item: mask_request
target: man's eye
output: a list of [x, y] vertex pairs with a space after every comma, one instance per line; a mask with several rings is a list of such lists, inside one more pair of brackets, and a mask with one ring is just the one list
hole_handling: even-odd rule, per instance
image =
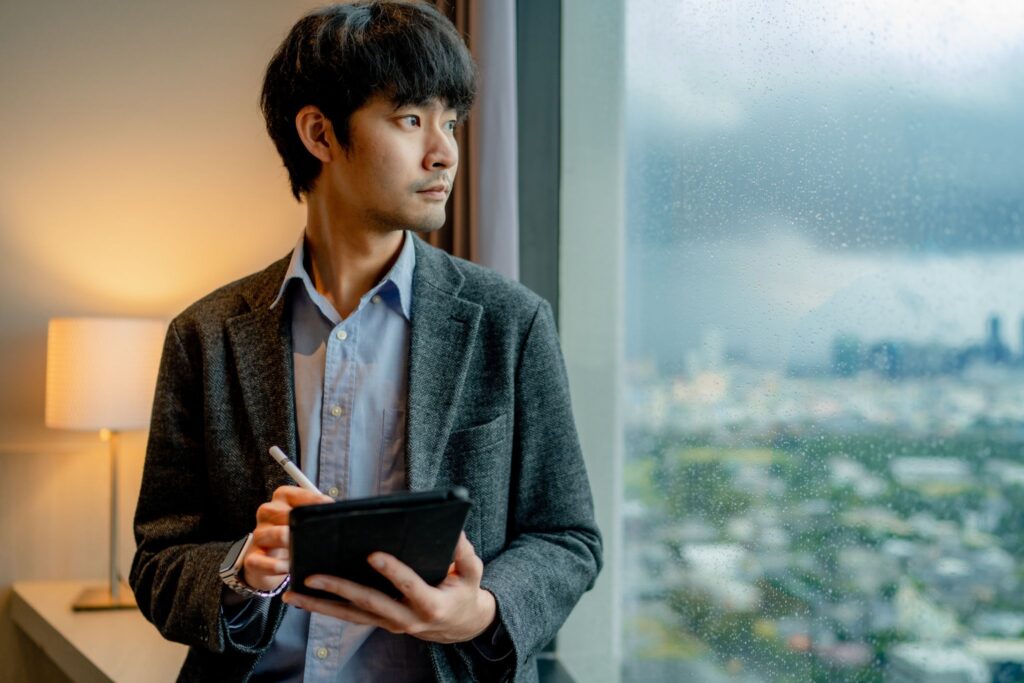
[[419, 117], [415, 115], [409, 115], [402, 117], [403, 122], [413, 127], [418, 127], [420, 122]]
[[454, 132], [457, 128], [458, 123], [455, 119], [446, 123], [446, 127], [449, 132]]

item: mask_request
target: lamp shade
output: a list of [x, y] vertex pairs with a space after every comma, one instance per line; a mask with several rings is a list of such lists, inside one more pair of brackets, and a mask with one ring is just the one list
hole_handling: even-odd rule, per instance
[[48, 329], [45, 422], [48, 427], [77, 430], [119, 430], [143, 429], [148, 426], [166, 323], [160, 320], [121, 318], [82, 318], [51, 318]]

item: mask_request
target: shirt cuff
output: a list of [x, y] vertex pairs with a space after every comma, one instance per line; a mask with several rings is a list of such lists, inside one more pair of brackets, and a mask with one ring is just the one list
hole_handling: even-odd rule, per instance
[[495, 617], [494, 622], [481, 634], [471, 641], [474, 648], [484, 659], [490, 662], [498, 662], [503, 660], [513, 653], [513, 647], [510, 639], [500, 619]]
[[225, 586], [222, 591], [221, 604], [221, 612], [232, 641], [247, 644], [252, 644], [259, 641], [266, 627], [270, 598], [246, 598], [239, 595]]

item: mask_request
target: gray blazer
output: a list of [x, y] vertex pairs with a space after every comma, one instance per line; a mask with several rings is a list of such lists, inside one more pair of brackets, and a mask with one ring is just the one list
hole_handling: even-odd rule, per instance
[[[601, 566], [601, 540], [593, 515], [591, 495], [571, 411], [566, 374], [549, 305], [529, 290], [479, 266], [447, 255], [416, 238], [407, 420], [407, 480], [412, 491], [461, 484], [475, 502], [466, 524], [467, 535], [486, 565], [482, 585], [495, 595], [501, 620], [516, 650], [498, 679], [525, 682], [537, 680], [535, 655], [554, 635], [582, 594], [592, 586]], [[286, 607], [279, 599], [267, 600], [270, 626], [255, 648], [232, 641], [220, 612], [222, 586], [217, 570], [231, 543], [253, 529], [256, 508], [289, 479], [266, 452], [275, 443], [291, 453], [298, 452], [289, 318], [283, 304], [270, 309], [287, 267], [287, 256], [263, 271], [223, 287], [190, 306], [171, 323], [163, 351], [135, 525], [137, 548], [129, 578], [141, 611], [167, 638], [191, 646], [179, 681], [246, 681], [272, 638]], [[433, 665], [440, 681], [492, 681], [496, 676], [470, 644], [431, 646]]]

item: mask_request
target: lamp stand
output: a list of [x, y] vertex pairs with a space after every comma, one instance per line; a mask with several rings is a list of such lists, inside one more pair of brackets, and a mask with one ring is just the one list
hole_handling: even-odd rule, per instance
[[117, 569], [118, 549], [118, 469], [120, 433], [116, 431], [102, 430], [100, 434], [102, 439], [109, 443], [110, 463], [111, 467], [110, 480], [110, 523], [109, 564], [109, 587], [87, 589], [80, 594], [73, 604], [73, 611], [89, 611], [137, 608], [134, 596], [126, 583], [121, 580]]

